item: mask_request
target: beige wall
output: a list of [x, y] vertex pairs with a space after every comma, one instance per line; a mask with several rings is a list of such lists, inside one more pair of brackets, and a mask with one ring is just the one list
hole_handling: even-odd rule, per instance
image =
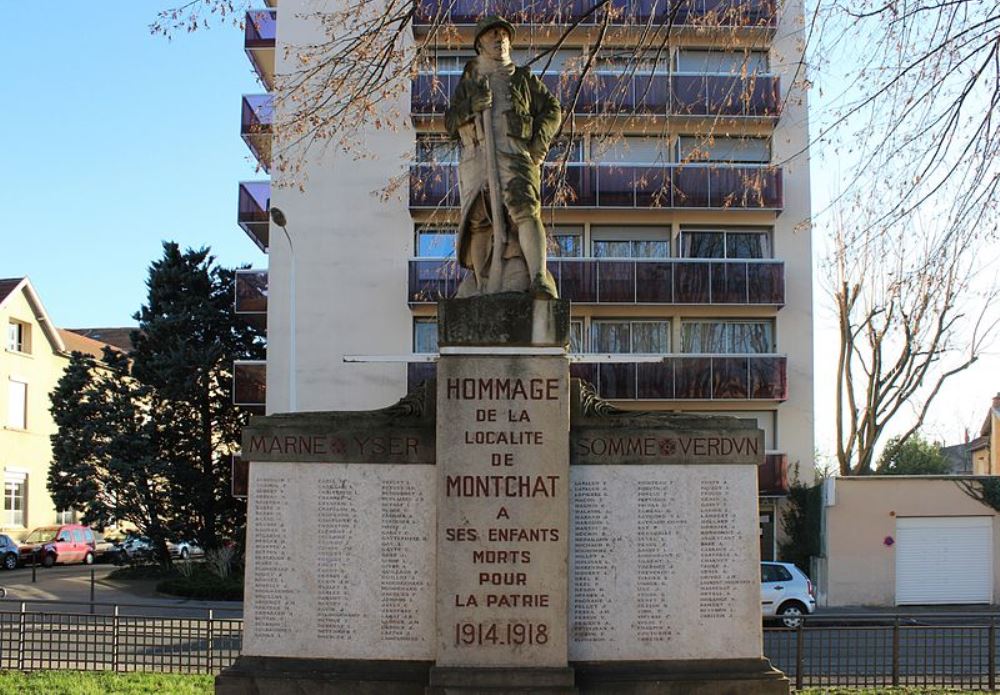
[[[895, 606], [895, 561], [894, 546], [887, 546], [883, 541], [888, 537], [895, 538], [897, 517], [976, 516], [997, 516], [993, 509], [976, 501], [964, 493], [957, 481], [970, 478], [887, 476], [886, 477], [836, 478], [828, 482], [825, 506], [825, 534], [826, 572], [820, 590], [827, 606], [875, 605], [880, 606]], [[994, 581], [1000, 577], [1000, 541], [998, 525], [994, 522]], [[994, 604], [999, 599], [994, 586]]]
[[[56, 523], [56, 512], [46, 485], [51, 459], [50, 436], [55, 430], [49, 410], [49, 393], [55, 386], [67, 363], [67, 359], [59, 354], [45, 334], [33, 308], [24, 292], [19, 290], [8, 298], [0, 309], [0, 326], [3, 342], [0, 351], [0, 466], [5, 474], [10, 473], [27, 473], [27, 506], [24, 526], [10, 526], [6, 511], [0, 519], [0, 531], [19, 538], [36, 526]], [[26, 430], [9, 427], [8, 396], [9, 383], [11, 379], [27, 383], [27, 397]], [[7, 350], [7, 327], [11, 320], [28, 323], [31, 342], [29, 355]]]

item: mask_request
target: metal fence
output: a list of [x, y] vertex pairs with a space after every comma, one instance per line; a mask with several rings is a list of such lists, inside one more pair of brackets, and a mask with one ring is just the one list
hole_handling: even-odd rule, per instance
[[765, 628], [763, 651], [774, 667], [786, 673], [794, 688], [837, 686], [851, 687], [874, 686], [901, 686], [946, 687], [976, 690], [995, 690], [997, 681], [997, 650], [996, 627], [1000, 615], [981, 613], [921, 613], [917, 614], [845, 614], [807, 617], [798, 628]]
[[[48, 669], [216, 673], [232, 664], [241, 652], [243, 633], [241, 609], [211, 609], [176, 605], [0, 600], [0, 669], [33, 670]], [[838, 686], [934, 686], [994, 691], [997, 681], [997, 625], [1000, 614], [972, 613], [809, 615], [798, 628], [766, 627], [764, 631], [764, 653], [775, 667], [787, 674], [794, 688]]]
[[34, 670], [49, 669], [92, 671], [98, 670], [215, 673], [232, 664], [239, 655], [242, 647], [243, 620], [233, 615], [239, 610], [190, 608], [164, 604], [77, 603], [60, 601], [8, 601], [0, 601], [0, 669]]

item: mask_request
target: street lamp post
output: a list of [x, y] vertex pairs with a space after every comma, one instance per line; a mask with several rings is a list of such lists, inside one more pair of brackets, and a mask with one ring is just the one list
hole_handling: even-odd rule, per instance
[[289, 293], [289, 328], [290, 332], [288, 369], [289, 389], [289, 412], [295, 412], [297, 408], [296, 339], [296, 282], [295, 253], [291, 237], [286, 229], [287, 219], [281, 208], [270, 207], [270, 216], [275, 225], [281, 228], [287, 241], [289, 249], [290, 276]]

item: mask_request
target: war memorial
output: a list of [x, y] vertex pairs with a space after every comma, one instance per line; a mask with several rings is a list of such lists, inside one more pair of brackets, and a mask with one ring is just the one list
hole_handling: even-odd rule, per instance
[[569, 378], [569, 301], [558, 299], [545, 265], [545, 233], [538, 210], [539, 168], [559, 121], [559, 106], [538, 79], [509, 61], [511, 26], [499, 18], [486, 18], [477, 29], [477, 58], [469, 62], [446, 117], [447, 128], [463, 147], [460, 168], [462, 207], [457, 259], [470, 270], [456, 298], [438, 303], [438, 375], [394, 404], [378, 411], [290, 413], [254, 418], [243, 434], [243, 456], [250, 461], [243, 656], [216, 679], [218, 695], [252, 693], [475, 694], [579, 693], [583, 694], [788, 693], [788, 680], [762, 657], [756, 471], [764, 456], [763, 433], [754, 423], [733, 418], [621, 410], [597, 397], [590, 385]]

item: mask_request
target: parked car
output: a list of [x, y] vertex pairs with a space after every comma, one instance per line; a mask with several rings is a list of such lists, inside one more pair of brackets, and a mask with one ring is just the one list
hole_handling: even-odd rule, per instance
[[17, 568], [19, 561], [19, 546], [7, 535], [0, 534], [0, 557], [2, 557], [0, 563], [4, 569], [12, 570]]
[[793, 564], [776, 562], [761, 562], [761, 595], [762, 613], [765, 618], [779, 617], [786, 627], [797, 628], [803, 621], [802, 616], [814, 612], [816, 605], [814, 588], [812, 583], [806, 575]]
[[151, 558], [154, 552], [152, 541], [148, 537], [135, 534], [129, 534], [121, 544], [122, 551], [124, 556], [122, 560], [129, 560], [133, 561], [144, 560]]
[[167, 545], [171, 558], [185, 560], [190, 558], [204, 556], [204, 552], [202, 548], [193, 542], [184, 540], [176, 542], [168, 541]]
[[116, 531], [112, 531], [106, 534], [95, 532], [95, 557], [98, 562], [107, 562], [116, 563], [118, 557], [122, 552], [121, 543], [126, 539], [126, 534]]
[[34, 560], [46, 567], [50, 567], [58, 563], [63, 564], [78, 562], [92, 564], [96, 558], [94, 533], [90, 528], [76, 524], [63, 524], [65, 525], [40, 527], [33, 530], [19, 545], [19, 554], [22, 562], [30, 564]]

